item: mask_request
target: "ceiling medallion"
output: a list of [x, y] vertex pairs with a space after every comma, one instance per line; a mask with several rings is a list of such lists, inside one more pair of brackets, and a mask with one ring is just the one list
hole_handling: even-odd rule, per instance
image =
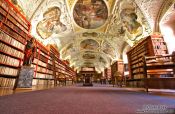
[[107, 7], [104, 1], [102, 0], [78, 0], [74, 7], [73, 12], [73, 17], [75, 21], [76, 24], [81, 27], [85, 29], [95, 29], [103, 25], [106, 21], [108, 17], [108, 12]]

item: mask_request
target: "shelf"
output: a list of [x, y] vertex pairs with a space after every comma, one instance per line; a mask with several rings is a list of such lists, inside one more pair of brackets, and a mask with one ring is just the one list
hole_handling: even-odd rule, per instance
[[139, 54], [146, 51], [144, 46], [143, 48], [142, 46], [142, 48], [138, 48], [137, 50], [133, 52], [131, 57]]
[[130, 60], [133, 61], [134, 61], [144, 57], [145, 56], [149, 54], [146, 52], [142, 53], [138, 54], [140, 55], [135, 56], [136, 58]]
[[48, 63], [50, 65], [53, 67], [54, 67], [54, 64]]
[[43, 74], [54, 75], [52, 74], [40, 71], [33, 71], [35, 72]]
[[151, 67], [152, 66], [157, 67], [161, 67], [166, 66], [168, 69], [168, 66], [175, 66], [173, 62], [167, 62], [163, 63], [150, 63], [148, 64], [147, 62], [147, 67]]
[[32, 78], [34, 79], [45, 80], [53, 80], [55, 79], [51, 79], [43, 78]]
[[139, 66], [132, 68], [131, 69], [135, 70], [133, 69], [143, 68], [143, 64], [142, 66]]
[[32, 63], [32, 64], [37, 65], [39, 66], [47, 69], [47, 67], [40, 65], [36, 63]]
[[28, 36], [30, 28], [30, 24], [26, 19], [16, 8], [9, 0], [1, 0], [0, 3], [0, 26], [0, 40], [1, 50], [0, 49], [1, 56], [0, 58], [1, 62], [0, 61], [1, 72], [0, 77], [11, 78], [17, 78], [18, 76], [19, 71], [23, 62], [24, 54], [24, 50], [26, 42], [26, 37]]
[[8, 75], [0, 74], [0, 77], [7, 78], [12, 78], [16, 79], [18, 77], [14, 75]]
[[[39, 55], [40, 57], [41, 58], [45, 61], [48, 61], [49, 58], [41, 54]], [[44, 59], [45, 59], [46, 60], [44, 60]]]
[[134, 73], [132, 72], [133, 75], [139, 74], [143, 74], [144, 72], [145, 71], [141, 71]]
[[16, 47], [7, 42], [3, 41], [0, 37], [0, 42], [1, 42], [11, 47], [16, 49], [17, 50], [21, 52], [25, 52], [23, 50]]
[[[10, 16], [9, 18], [10, 15], [11, 17], [12, 18], [19, 24], [26, 30], [29, 30], [29, 27], [26, 26], [28, 25], [24, 26], [17, 18], [16, 20], [16, 16], [15, 18], [10, 12], [7, 16], [10, 20]], [[19, 25], [17, 25], [13, 22], [17, 27]], [[11, 20], [11, 21], [12, 21], [13, 20]]]
[[8, 14], [7, 17], [11, 22], [17, 26], [22, 30], [26, 32], [28, 34], [29, 27], [27, 27], [27, 28], [22, 25], [16, 18], [13, 18], [15, 17], [10, 14]]
[[139, 63], [143, 63], [143, 60], [139, 60], [131, 62], [131, 64], [132, 66]]
[[[42, 67], [45, 68], [48, 70], [50, 70], [49, 72], [51, 73], [48, 73], [37, 71], [37, 73], [46, 74], [55, 76], [59, 75], [56, 73], [60, 73], [70, 77], [76, 74], [73, 74], [73, 70], [62, 61], [58, 58], [59, 53], [55, 52], [53, 52], [50, 50], [52, 49], [47, 46], [47, 48], [43, 46], [43, 45], [38, 42], [37, 47], [37, 53], [35, 58], [44, 63], [47, 64], [47, 67]], [[36, 60], [34, 64], [37, 65], [37, 60]], [[39, 51], [40, 49], [40, 53], [39, 55]], [[40, 66], [39, 64], [38, 66]], [[47, 49], [48, 48], [50, 49]], [[51, 71], [53, 72], [50, 72]]]
[[[174, 60], [173, 62], [171, 58], [174, 56], [170, 55], [165, 55], [163, 56], [153, 56], [145, 57], [145, 62], [143, 63], [145, 63], [144, 67], [145, 65], [144, 70], [146, 78], [147, 76], [148, 75], [169, 75], [167, 74], [172, 75], [174, 75], [175, 73], [175, 65]], [[165, 60], [167, 61], [164, 61]]]
[[145, 79], [146, 84], [145, 82], [147, 93], [149, 88], [156, 89], [175, 89], [175, 83], [174, 85], [175, 79], [174, 77], [168, 77], [170, 78], [166, 77], [167, 78], [149, 78]]
[[42, 52], [47, 55], [49, 55], [49, 50], [40, 43], [39, 42], [35, 42], [38, 44], [36, 45], [37, 49], [38, 49]]
[[[137, 43], [139, 44], [134, 45], [127, 53], [129, 66], [130, 78], [137, 78], [142, 77], [144, 74], [144, 70], [140, 68], [144, 68], [144, 60], [145, 59], [141, 59], [145, 56], [151, 56], [155, 54], [156, 54], [154, 46], [155, 47], [159, 47], [161, 48], [157, 49], [159, 52], [160, 53], [165, 52], [163, 53], [167, 53], [167, 50], [164, 49], [168, 49], [166, 47], [166, 43], [164, 43], [164, 41], [162, 37], [161, 38], [155, 38], [155, 36], [149, 36], [147, 37], [142, 40]], [[157, 41], [156, 41], [157, 39], [159, 40]], [[157, 42], [160, 41], [162, 42]], [[143, 64], [141, 64], [142, 62]], [[142, 73], [142, 76], [141, 75]]]
[[[26, 42], [25, 39], [18, 37], [18, 35], [15, 35], [17, 33], [13, 32], [13, 34], [9, 33], [7, 33], [12, 31], [9, 31], [9, 29], [12, 29], [10, 28], [8, 29], [7, 31], [6, 28], [4, 28], [4, 25], [0, 26], [0, 30], [2, 30], [5, 33], [16, 40], [20, 42], [25, 45]], [[8, 27], [7, 28], [8, 28]], [[8, 31], [8, 32], [7, 32]]]
[[[10, 8], [7, 9], [9, 13], [10, 12], [12, 15], [12, 16], [16, 18], [17, 21], [18, 19], [19, 23], [20, 21], [22, 25], [30, 26], [30, 24], [26, 18], [27, 17], [24, 17], [14, 5], [10, 2], [8, 1], [10, 0], [6, 0], [1, 3], [5, 3], [7, 5], [6, 8], [7, 6]], [[11, 7], [9, 7], [9, 6], [10, 6]]]
[[53, 66], [52, 68], [49, 68], [47, 65], [47, 69], [52, 70], [53, 70]]
[[[16, 21], [13, 17], [9, 17], [9, 15], [6, 17], [9, 18], [5, 21], [10, 21], [10, 23], [14, 25], [14, 27], [18, 28], [19, 29], [25, 34], [29, 34], [28, 30], [21, 26], [21, 24]], [[15, 21], [17, 22], [14, 22]]]
[[17, 59], [22, 60], [22, 58], [17, 57], [13, 55], [11, 55], [7, 53], [0, 50], [0, 53], [2, 53], [13, 58]]
[[39, 57], [39, 61], [40, 61], [47, 64], [47, 60], [45, 61]]
[[161, 72], [147, 72], [148, 75], [162, 75], [167, 74], [165, 75], [170, 74], [174, 75], [173, 74], [173, 71], [170, 72], [170, 71], [165, 72], [167, 71], [163, 71]]
[[[0, 8], [0, 14], [2, 14], [6, 19], [6, 17], [8, 13], [8, 12], [1, 7]], [[3, 11], [2, 12], [2, 10], [3, 10]]]
[[7, 64], [0, 62], [0, 66], [3, 66], [1, 65], [14, 68], [21, 68], [19, 66], [15, 66]]
[[129, 79], [126, 81], [142, 81], [144, 79]]
[[[6, 8], [1, 5], [0, 6], [3, 10], [5, 10], [6, 12], [8, 12], [9, 8], [8, 6]], [[6, 8], [7, 8], [7, 9]]]
[[49, 54], [46, 54], [42, 52], [42, 51], [41, 49], [40, 54], [39, 51], [37, 48], [37, 54], [39, 54], [42, 56], [48, 59], [50, 58]]
[[128, 53], [128, 54], [133, 52], [139, 45], [138, 44], [143, 45], [141, 43], [145, 41], [147, 39], [145, 39], [139, 43], [135, 45], [132, 47], [131, 48], [127, 53]]
[[[8, 26], [11, 30], [13, 30], [13, 31], [25, 39], [26, 39], [27, 36], [27, 34], [23, 32], [22, 30], [20, 30], [21, 32], [20, 32], [14, 29], [12, 26], [12, 25], [7, 24], [10, 22], [8, 22], [9, 20], [6, 20], [5, 22], [3, 22], [6, 26]], [[8, 22], [8, 23], [7, 23]], [[12, 22], [11, 23], [12, 23]], [[14, 26], [14, 25], [13, 26]], [[19, 27], [18, 28], [19, 28]]]

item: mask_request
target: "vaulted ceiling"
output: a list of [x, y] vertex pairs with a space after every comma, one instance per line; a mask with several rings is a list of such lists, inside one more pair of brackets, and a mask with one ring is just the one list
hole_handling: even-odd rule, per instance
[[60, 51], [62, 59], [70, 60], [70, 65], [78, 70], [82, 67], [95, 67], [98, 72], [103, 71], [103, 69], [110, 66], [112, 62], [118, 59], [122, 59], [122, 54], [126, 47], [131, 46], [136, 42], [142, 38], [154, 32], [159, 32], [159, 28], [158, 23], [165, 13], [174, 2], [174, 0], [31, 0], [17, 0], [18, 6], [32, 24], [31, 34], [45, 45], [50, 44], [55, 44]]

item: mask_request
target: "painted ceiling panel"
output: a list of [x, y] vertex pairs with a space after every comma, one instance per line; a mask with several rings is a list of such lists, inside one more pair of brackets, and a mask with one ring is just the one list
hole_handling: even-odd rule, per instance
[[161, 7], [165, 0], [31, 0], [17, 0], [19, 5], [23, 10], [26, 15], [31, 21], [32, 25], [32, 29], [31, 34], [46, 45], [49, 44], [55, 44], [58, 48], [61, 54], [61, 58], [69, 60], [71, 65], [75, 67], [76, 69], [80, 69], [80, 67], [89, 66], [89, 67], [94, 66], [100, 71], [107, 67], [116, 60], [121, 58], [123, 49], [126, 44], [131, 46], [137, 41], [153, 32], [153, 28]]
[[71, 19], [69, 15], [69, 13], [66, 6], [66, 2], [63, 0], [59, 0], [59, 2], [54, 0], [47, 0], [43, 2], [35, 13], [34, 15], [33, 13], [32, 24], [32, 35], [33, 35], [40, 40], [43, 41], [46, 39], [51, 39], [56, 37], [59, 42], [58, 36], [59, 37], [64, 37], [64, 36], [73, 32], [72, 24], [71, 23]]

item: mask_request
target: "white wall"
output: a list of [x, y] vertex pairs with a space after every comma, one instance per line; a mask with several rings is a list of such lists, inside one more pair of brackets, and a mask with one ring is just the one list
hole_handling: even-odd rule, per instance
[[175, 51], [175, 9], [173, 4], [167, 12], [166, 12], [161, 20], [159, 26], [160, 24], [160, 29], [162, 34], [164, 37], [164, 39], [167, 44], [168, 50], [171, 55], [172, 51]]

